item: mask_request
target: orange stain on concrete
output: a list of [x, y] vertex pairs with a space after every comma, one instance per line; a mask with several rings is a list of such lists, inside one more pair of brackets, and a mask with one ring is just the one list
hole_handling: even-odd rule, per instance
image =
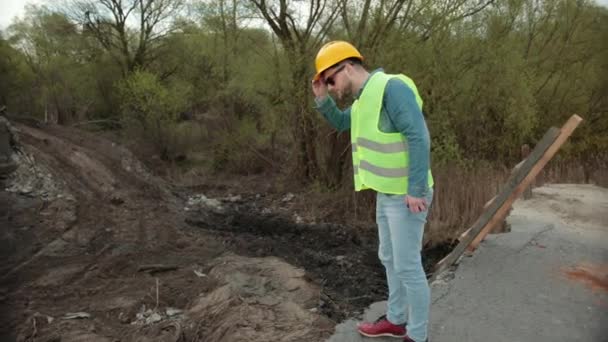
[[601, 291], [608, 292], [608, 265], [580, 264], [572, 268], [562, 271], [568, 279], [582, 283], [594, 291]]

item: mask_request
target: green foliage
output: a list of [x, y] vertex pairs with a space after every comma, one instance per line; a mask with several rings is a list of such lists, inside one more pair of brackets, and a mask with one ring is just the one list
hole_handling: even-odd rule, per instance
[[261, 172], [269, 161], [258, 149], [259, 143], [261, 137], [257, 130], [255, 122], [251, 118], [246, 118], [237, 122], [233, 131], [221, 135], [213, 147], [212, 169], [216, 172], [224, 172], [229, 171], [234, 173], [247, 175]]
[[[348, 213], [339, 218], [373, 220], [373, 194], [344, 195], [353, 191], [348, 133], [336, 134], [315, 110], [309, 83], [314, 71], [314, 56], [323, 42], [336, 39], [350, 40], [360, 48], [369, 71], [382, 66], [388, 73], [403, 73], [413, 78], [424, 101], [423, 109], [432, 138], [431, 155], [436, 187], [436, 200], [427, 237], [431, 244], [452, 241], [477, 217], [484, 203], [493, 196], [520, 158], [521, 144], [533, 146], [550, 126], [561, 126], [570, 115], [577, 113], [585, 119], [545, 171], [553, 177], [553, 169], [571, 167], [579, 176], [563, 179], [607, 184], [608, 141], [608, 10], [587, 0], [421, 1], [384, 0], [302, 1], [221, 0], [189, 2], [187, 18], [169, 8], [158, 13], [160, 17], [130, 15], [128, 23], [118, 7], [110, 9], [97, 0], [73, 0], [63, 13], [29, 5], [24, 18], [16, 21], [0, 38], [0, 104], [19, 115], [45, 117], [63, 124], [89, 120], [121, 118], [129, 139], [143, 141], [164, 159], [179, 161], [182, 167], [202, 167], [220, 173], [252, 174], [272, 169], [285, 173], [289, 185], [303, 181], [315, 194], [329, 197], [333, 211]], [[182, 1], [128, 1], [118, 5], [157, 4], [181, 5]], [[151, 20], [150, 32], [141, 31], [141, 20]], [[87, 13], [77, 5], [85, 3], [91, 11]]]
[[189, 93], [189, 85], [179, 82], [167, 86], [162, 84], [156, 75], [143, 71], [136, 71], [118, 84], [118, 91], [121, 102], [121, 118], [127, 128], [136, 132], [142, 137], [154, 145], [164, 160], [174, 156], [177, 151], [176, 139], [178, 115], [184, 110]]
[[415, 30], [395, 31], [388, 35], [381, 53], [372, 56], [391, 72], [404, 72], [415, 80], [425, 102], [424, 108], [433, 140], [433, 161], [441, 164], [447, 161], [462, 160], [486, 160], [505, 165], [513, 165], [520, 159], [519, 148], [524, 143], [534, 144], [550, 126], [561, 126], [570, 115], [577, 113], [586, 119], [572, 139], [577, 151], [588, 154], [599, 150], [584, 141], [601, 141], [606, 131], [608, 106], [600, 93], [606, 94], [606, 40], [607, 10], [587, 3], [568, 0], [554, 1], [533, 1], [519, 0], [496, 3], [471, 17], [439, 28], [428, 39]]
[[5, 105], [14, 113], [21, 113], [24, 115], [31, 111], [30, 92], [35, 79], [35, 75], [27, 65], [21, 53], [10, 45], [8, 41], [0, 38], [0, 73], [2, 80], [0, 83], [0, 105]]
[[102, 108], [104, 101], [104, 80], [109, 79], [112, 84], [115, 80], [113, 66], [104, 63], [104, 55], [99, 53], [88, 37], [80, 32], [77, 26], [61, 13], [53, 12], [45, 7], [27, 6], [24, 19], [15, 21], [8, 29], [8, 41], [18, 53], [10, 57], [12, 74], [11, 81], [16, 89], [16, 96], [11, 96], [7, 103], [10, 109], [20, 114], [41, 117], [63, 124], [69, 124], [98, 116], [102, 113], [106, 113]]
[[[315, 52], [324, 41], [347, 38], [360, 46], [370, 70], [380, 67], [391, 73], [404, 73], [414, 79], [424, 101], [424, 111], [432, 137], [433, 166], [475, 164], [478, 160], [509, 167], [519, 161], [521, 144], [534, 144], [550, 126], [559, 126], [574, 112], [586, 119], [561, 152], [562, 157], [580, 160], [590, 168], [600, 165], [592, 161], [606, 159], [608, 115], [608, 10], [588, 1], [566, 0], [514, 0], [495, 2], [482, 9], [477, 1], [464, 1], [446, 7], [443, 2], [369, 1], [347, 0], [340, 7], [331, 2], [313, 18], [306, 18], [307, 9], [295, 9], [295, 2], [287, 2], [286, 8], [258, 1], [222, 0], [191, 3], [189, 16], [180, 18], [178, 12], [163, 18], [161, 26], [147, 37], [137, 37], [140, 27], [116, 26], [104, 30], [114, 19], [97, 10], [90, 18], [105, 19], [92, 26], [82, 25], [82, 14], [76, 5], [61, 13], [33, 5], [3, 35], [7, 40], [0, 40], [0, 100], [13, 112], [41, 117], [46, 114], [65, 124], [92, 119], [119, 117], [166, 158], [208, 146], [217, 146], [215, 166], [216, 170], [247, 170], [285, 161], [290, 170], [305, 170], [303, 180], [335, 187], [342, 181], [349, 182], [348, 139], [337, 139], [314, 109], [309, 87]], [[279, 161], [266, 162], [254, 152], [267, 151], [283, 156]], [[265, 12], [272, 14], [262, 23], [249, 19]], [[184, 111], [193, 120], [177, 123], [177, 116]], [[150, 42], [143, 51], [139, 51], [142, 42]], [[86, 1], [102, 10], [98, 2]], [[303, 20], [288, 20], [304, 15]]]

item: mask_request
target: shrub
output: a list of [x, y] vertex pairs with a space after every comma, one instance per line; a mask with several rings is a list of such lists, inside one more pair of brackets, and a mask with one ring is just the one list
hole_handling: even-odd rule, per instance
[[162, 84], [156, 75], [145, 71], [136, 71], [118, 84], [118, 90], [121, 106], [120, 110], [123, 123], [126, 128], [152, 145], [163, 160], [170, 159], [180, 152], [175, 137], [177, 131], [177, 121], [179, 113], [185, 109], [189, 88], [181, 84], [175, 84], [168, 86]]

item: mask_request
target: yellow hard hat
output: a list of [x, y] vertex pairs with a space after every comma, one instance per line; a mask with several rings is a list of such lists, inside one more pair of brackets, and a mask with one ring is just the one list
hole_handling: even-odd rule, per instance
[[315, 59], [316, 73], [313, 79], [318, 80], [322, 72], [334, 65], [349, 58], [357, 58], [363, 61], [363, 57], [357, 49], [350, 43], [343, 41], [332, 41], [325, 44], [319, 51]]

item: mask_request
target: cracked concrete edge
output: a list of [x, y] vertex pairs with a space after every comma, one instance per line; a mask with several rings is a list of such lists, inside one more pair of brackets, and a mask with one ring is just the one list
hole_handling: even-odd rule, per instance
[[544, 229], [540, 231], [535, 233], [521, 248], [517, 250], [517, 254], [522, 252], [526, 249], [533, 246], [532, 242], [538, 240], [541, 236], [542, 235], [548, 232], [555, 230], [556, 228], [554, 224], [547, 224]]
[[[474, 253], [470, 255], [463, 254], [458, 258], [454, 264], [444, 271], [436, 276], [434, 280], [429, 285], [431, 286], [433, 295], [432, 301], [432, 305], [435, 305], [448, 295], [452, 287], [454, 278], [456, 277], [456, 273], [460, 265], [467, 262], [466, 260], [478, 257], [482, 257], [483, 250], [487, 248], [487, 241], [498, 242], [493, 240], [501, 239], [500, 240], [508, 239], [514, 235], [509, 236], [514, 232], [508, 232], [510, 233], [495, 235], [490, 235], [487, 240], [482, 241], [482, 243]], [[533, 242], [539, 239], [542, 235], [555, 229], [556, 228], [554, 224], [546, 224], [536, 229], [539, 229], [521, 243], [521, 247], [515, 249], [514, 253], [508, 253], [508, 255], [513, 255], [521, 253], [528, 248], [533, 246]], [[527, 235], [531, 232], [518, 232], [523, 235]], [[500, 272], [500, 270], [495, 271]]]

